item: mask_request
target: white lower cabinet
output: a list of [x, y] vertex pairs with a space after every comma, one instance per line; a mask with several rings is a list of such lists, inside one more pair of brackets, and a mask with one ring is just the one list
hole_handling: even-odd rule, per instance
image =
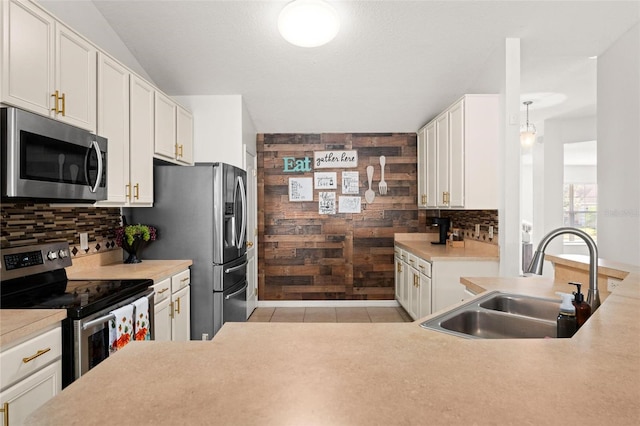
[[160, 341], [183, 341], [190, 340], [190, 270], [188, 269], [153, 285], [155, 291], [154, 318], [154, 339]]
[[7, 347], [3, 347], [0, 353], [1, 384], [0, 391], [0, 409], [2, 409], [2, 425], [18, 425], [23, 424], [26, 417], [50, 399], [61, 391], [61, 368], [62, 342], [61, 327], [57, 326], [53, 329], [33, 336], [18, 344]]
[[499, 276], [499, 260], [454, 260], [428, 261], [415, 255], [395, 245], [395, 284], [396, 298], [401, 305], [414, 320], [431, 314], [473, 297], [460, 282], [460, 278], [464, 276]]

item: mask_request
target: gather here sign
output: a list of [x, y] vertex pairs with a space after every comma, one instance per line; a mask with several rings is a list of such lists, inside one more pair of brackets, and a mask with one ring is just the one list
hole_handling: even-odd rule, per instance
[[353, 150], [348, 151], [320, 151], [314, 152], [314, 169], [325, 168], [352, 168], [357, 167], [357, 151]]

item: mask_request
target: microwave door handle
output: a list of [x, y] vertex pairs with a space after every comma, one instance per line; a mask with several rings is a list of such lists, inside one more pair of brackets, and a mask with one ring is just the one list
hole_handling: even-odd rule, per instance
[[243, 246], [246, 233], [246, 217], [247, 213], [246, 200], [246, 196], [244, 188], [244, 183], [242, 177], [238, 176], [237, 184], [240, 189], [241, 200], [240, 200], [242, 207], [242, 219], [241, 217], [242, 222], [240, 236], [237, 241], [237, 247], [239, 248]]
[[102, 176], [102, 172], [103, 166], [102, 161], [102, 157], [99, 145], [98, 145], [97, 141], [92, 141], [91, 146], [96, 152], [98, 163], [98, 168], [96, 182], [94, 187], [89, 189], [92, 193], [96, 192], [101, 182]]

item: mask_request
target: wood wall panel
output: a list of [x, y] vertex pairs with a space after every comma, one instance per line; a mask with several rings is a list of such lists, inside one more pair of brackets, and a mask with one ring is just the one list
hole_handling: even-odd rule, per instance
[[[426, 213], [417, 209], [416, 134], [264, 134], [258, 135], [259, 277], [259, 300], [392, 300], [394, 296], [394, 271], [393, 250], [394, 234], [398, 232], [425, 232]], [[302, 173], [284, 173], [283, 157], [312, 158], [314, 151], [357, 150], [359, 167], [347, 169], [322, 169], [318, 171], [337, 171], [339, 185], [341, 171], [358, 171], [360, 176], [360, 196], [362, 200], [362, 213], [356, 214], [319, 215], [318, 210], [318, 190], [314, 190], [314, 202], [288, 202], [288, 181], [290, 177], [313, 177], [313, 171]], [[375, 167], [373, 188], [376, 192], [374, 203], [367, 205], [363, 196], [368, 187], [366, 169], [369, 164]], [[379, 156], [386, 155], [385, 179], [389, 188], [385, 197], [379, 194], [380, 169]], [[338, 184], [336, 199], [342, 194]]]

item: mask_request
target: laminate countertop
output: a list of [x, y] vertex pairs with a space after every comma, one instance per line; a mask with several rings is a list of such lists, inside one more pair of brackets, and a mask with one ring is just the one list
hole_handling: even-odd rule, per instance
[[394, 243], [396, 246], [409, 251], [423, 259], [430, 261], [458, 261], [462, 260], [471, 261], [499, 261], [499, 250], [497, 245], [471, 240], [465, 240], [465, 247], [451, 247], [447, 245], [432, 244], [433, 241], [437, 241], [437, 234], [427, 233], [405, 233], [403, 234], [395, 234]]
[[[640, 419], [640, 271], [632, 271], [572, 339], [532, 339], [470, 340], [423, 329], [416, 323], [337, 324], [333, 323], [226, 323], [212, 341], [172, 342], [132, 342], [56, 396], [29, 417], [28, 425], [104, 424], [133, 425], [147, 424], [296, 425], [486, 424], [558, 424], [578, 419], [580, 424], [636, 425]], [[566, 284], [540, 277], [532, 278], [465, 278], [466, 286], [475, 291], [488, 289], [515, 290], [547, 297]], [[576, 414], [576, 406], [585, 409]]]

